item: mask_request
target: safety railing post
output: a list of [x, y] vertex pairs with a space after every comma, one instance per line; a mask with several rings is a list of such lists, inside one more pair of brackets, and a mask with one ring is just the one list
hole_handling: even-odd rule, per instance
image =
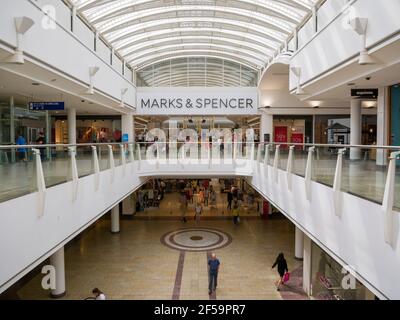
[[280, 145], [277, 145], [276, 147], [274, 161], [273, 167], [274, 169], [274, 178], [276, 183], [278, 183], [278, 168], [280, 157]]
[[262, 146], [261, 142], [258, 146], [257, 153], [257, 167], [258, 171], [260, 171], [261, 165], [261, 154], [262, 150]]
[[212, 165], [212, 157], [211, 144], [208, 149], [208, 168], [211, 169]]
[[306, 196], [307, 200], [310, 200], [311, 198], [311, 181], [312, 175], [313, 159], [313, 155], [315, 151], [315, 147], [310, 147], [308, 151], [307, 164], [306, 163], [305, 178], [305, 182]]
[[92, 160], [94, 177], [95, 185], [95, 189], [96, 191], [99, 189], [100, 175], [100, 169], [98, 157], [97, 152], [97, 148], [96, 146], [92, 146]]
[[108, 145], [109, 157], [109, 166], [111, 177], [111, 184], [114, 180], [115, 170], [115, 164], [114, 159], [113, 150], [111, 145]]
[[156, 158], [156, 166], [157, 170], [159, 169], [160, 161], [160, 143], [156, 143], [156, 153], [157, 151]]
[[46, 192], [46, 188], [44, 176], [41, 159], [40, 153], [40, 149], [32, 149], [33, 152], [35, 157], [36, 182], [37, 186], [38, 196], [38, 208], [37, 206], [38, 212], [37, 210], [38, 217], [40, 217], [44, 215], [45, 206]]
[[384, 235], [386, 243], [392, 246], [394, 245], [395, 234], [395, 230], [394, 225], [395, 224], [393, 208], [394, 200], [394, 193], [396, 173], [396, 161], [400, 156], [400, 151], [398, 152], [392, 152], [389, 159], [389, 163], [388, 170], [385, 187], [384, 195], [382, 205], [382, 210], [384, 214]]
[[76, 201], [78, 194], [78, 188], [79, 178], [77, 166], [76, 157], [76, 147], [72, 146], [74, 147], [68, 147], [70, 158], [71, 179], [72, 183], [72, 201]]
[[120, 151], [121, 161], [123, 172], [123, 177], [125, 177], [126, 173], [126, 159], [125, 148], [123, 144], [120, 144]]
[[237, 146], [238, 142], [236, 141], [234, 141], [233, 146], [233, 167], [236, 168], [237, 163], [236, 158], [237, 160]]
[[268, 144], [266, 146], [265, 144], [265, 148], [264, 163], [264, 167], [265, 175], [268, 179], [269, 173], [269, 162], [270, 154], [269, 155], [270, 146], [272, 145]]
[[136, 148], [138, 155], [138, 170], [142, 169], [141, 168], [141, 151], [140, 144], [135, 145], [137, 146]]
[[130, 144], [128, 145], [129, 155], [131, 169], [131, 173], [133, 173], [134, 169], [134, 147], [133, 149], [134, 145], [132, 144]]
[[287, 164], [286, 172], [287, 176], [287, 180], [288, 190], [291, 191], [292, 189], [292, 175], [293, 171], [294, 153], [294, 146], [290, 146], [289, 149], [288, 159]]
[[341, 204], [342, 202], [340, 196], [341, 196], [342, 176], [343, 159], [343, 155], [347, 148], [343, 148], [338, 150], [338, 154], [336, 167], [333, 186], [334, 196], [334, 209], [335, 213], [337, 216], [341, 216]]

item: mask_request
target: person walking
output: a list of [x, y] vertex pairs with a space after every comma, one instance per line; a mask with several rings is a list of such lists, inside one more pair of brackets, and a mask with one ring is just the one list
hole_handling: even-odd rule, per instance
[[239, 206], [237, 202], [235, 202], [233, 208], [232, 212], [233, 216], [233, 221], [236, 226], [239, 222]]
[[[35, 142], [38, 145], [42, 145], [46, 143], [44, 133], [42, 132], [40, 132], [38, 137]], [[41, 147], [39, 147], [41, 160], [44, 160], [45, 158], [45, 148]]]
[[280, 253], [276, 259], [275, 263], [273, 264], [272, 269], [275, 268], [276, 265], [280, 278], [276, 283], [277, 287], [277, 291], [281, 290], [280, 289], [280, 285], [285, 283], [284, 282], [285, 273], [289, 272], [286, 260], [283, 253]]
[[187, 222], [186, 215], [188, 203], [187, 197], [185, 193], [183, 192], [182, 192], [180, 197], [181, 203], [181, 212], [182, 222], [186, 223]]
[[209, 194], [209, 190], [207, 187], [204, 191], [204, 202], [205, 206], [208, 206]]
[[105, 295], [102, 291], [97, 288], [94, 288], [92, 291], [92, 292], [95, 296], [95, 300], [106, 300], [106, 296]]
[[[19, 161], [23, 161], [26, 162], [27, 160], [27, 149], [25, 148], [18, 148], [17, 151]], [[18, 145], [26, 145], [26, 141], [21, 132], [18, 136], [16, 143]]]
[[232, 210], [232, 209], [233, 193], [230, 191], [228, 191], [227, 195], [227, 199], [228, 203], [227, 208], [228, 210]]
[[208, 261], [209, 281], [209, 295], [211, 295], [213, 291], [215, 291], [217, 287], [217, 282], [220, 265], [220, 261], [217, 258], [215, 253], [213, 253], [212, 252], [211, 257]]
[[199, 201], [196, 203], [195, 210], [195, 219], [197, 225], [200, 221], [200, 217], [202, 212], [202, 207], [200, 202]]
[[204, 192], [204, 191], [202, 187], [201, 187], [199, 191], [199, 201], [202, 203], [204, 203], [204, 197], [205, 199]]

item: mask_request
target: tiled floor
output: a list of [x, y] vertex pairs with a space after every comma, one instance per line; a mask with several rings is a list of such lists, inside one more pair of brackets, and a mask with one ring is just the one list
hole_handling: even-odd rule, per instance
[[[160, 237], [169, 231], [182, 228], [184, 224], [180, 221], [144, 220], [121, 220], [121, 233], [114, 235], [109, 232], [110, 224], [109, 219], [103, 219], [76, 241], [66, 248], [65, 256], [66, 262], [66, 279], [67, 295], [62, 299], [83, 299], [91, 295], [91, 290], [97, 286], [106, 293], [108, 299], [172, 299], [180, 251], [165, 247], [160, 241]], [[281, 250], [285, 253], [291, 270], [298, 268], [302, 264], [294, 259], [294, 227], [289, 221], [282, 219], [263, 220], [244, 219], [238, 227], [230, 221], [221, 220], [209, 221], [201, 221], [201, 227], [218, 229], [231, 235], [233, 240], [230, 245], [215, 251], [222, 262], [216, 299], [282, 299], [281, 293], [275, 290], [274, 282], [277, 278], [276, 270], [270, 270], [276, 256]], [[186, 252], [184, 258], [179, 299], [209, 299], [207, 285], [207, 252]], [[17, 293], [23, 299], [49, 299], [48, 292], [41, 289], [41, 275], [37, 275]], [[184, 227], [195, 227], [194, 221], [189, 221]]]

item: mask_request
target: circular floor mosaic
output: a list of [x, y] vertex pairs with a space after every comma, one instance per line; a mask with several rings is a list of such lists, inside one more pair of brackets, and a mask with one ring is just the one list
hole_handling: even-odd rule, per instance
[[168, 247], [178, 250], [183, 251], [194, 251], [198, 252], [205, 251], [209, 251], [217, 249], [224, 247], [228, 245], [233, 241], [230, 235], [226, 233], [219, 230], [207, 228], [188, 228], [186, 229], [182, 229], [169, 232], [161, 237], [161, 242]]

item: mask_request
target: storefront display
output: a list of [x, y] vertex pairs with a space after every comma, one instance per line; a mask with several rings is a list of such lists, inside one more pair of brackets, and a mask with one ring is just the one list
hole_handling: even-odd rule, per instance
[[273, 141], [277, 143], [312, 143], [312, 132], [313, 128], [312, 123], [312, 116], [274, 116], [274, 126]]
[[[120, 142], [122, 138], [121, 127], [121, 120], [117, 117], [109, 117], [106, 119], [93, 116], [94, 117], [82, 117], [78, 116], [76, 121], [77, 139], [77, 143], [93, 143]], [[68, 122], [66, 117], [57, 117], [55, 124], [55, 143], [68, 143]]]
[[311, 272], [312, 278], [311, 277], [312, 285], [311, 294], [314, 299], [321, 300], [370, 300], [375, 298], [374, 294], [371, 292], [357, 280], [353, 278], [354, 287], [348, 283], [349, 275], [343, 266], [337, 262], [314, 243], [312, 243], [312, 268]]

